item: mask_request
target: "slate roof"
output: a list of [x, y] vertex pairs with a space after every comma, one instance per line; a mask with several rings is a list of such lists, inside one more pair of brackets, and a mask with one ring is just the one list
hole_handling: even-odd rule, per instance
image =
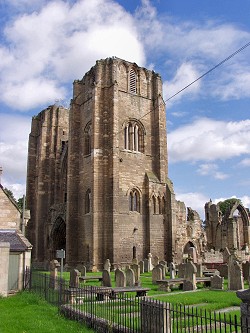
[[0, 242], [6, 242], [10, 243], [10, 250], [11, 252], [20, 251], [24, 252], [32, 248], [32, 246], [25, 236], [19, 231], [17, 230], [0, 229]]

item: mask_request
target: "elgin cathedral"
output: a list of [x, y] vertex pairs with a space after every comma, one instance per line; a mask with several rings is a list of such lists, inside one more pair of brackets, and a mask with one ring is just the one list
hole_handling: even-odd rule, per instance
[[[207, 245], [207, 238], [198, 214], [189, 207], [186, 213], [185, 203], [176, 201], [172, 183], [168, 177], [168, 164], [165, 105], [163, 98], [161, 77], [155, 72], [139, 67], [135, 64], [114, 57], [98, 61], [81, 79], [73, 82], [73, 95], [69, 110], [53, 104], [33, 118], [29, 142], [27, 180], [27, 205], [31, 212], [31, 219], [28, 225], [27, 236], [33, 246], [33, 264], [44, 268], [49, 261], [55, 257], [56, 250], [66, 249], [66, 262], [69, 267], [85, 265], [91, 270], [100, 269], [107, 258], [112, 263], [130, 263], [135, 256], [140, 260], [146, 257], [149, 252], [163, 260], [181, 262], [184, 255], [189, 252], [190, 247], [194, 248], [198, 256], [202, 257]], [[245, 231], [249, 225], [249, 220], [245, 222]]]

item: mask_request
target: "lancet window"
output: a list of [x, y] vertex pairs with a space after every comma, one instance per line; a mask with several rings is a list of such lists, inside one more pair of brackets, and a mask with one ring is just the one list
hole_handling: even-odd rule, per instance
[[130, 121], [125, 125], [124, 130], [124, 145], [125, 149], [137, 152], [143, 152], [144, 150], [144, 132], [142, 127], [137, 121], [133, 120], [134, 121]]
[[129, 210], [131, 211], [135, 211], [140, 212], [140, 195], [138, 191], [139, 190], [133, 189], [132, 189], [129, 194]]
[[89, 188], [86, 192], [85, 197], [85, 214], [90, 213], [91, 203], [91, 192]]
[[91, 154], [91, 131], [92, 133], [91, 123], [88, 123], [85, 128], [84, 131], [84, 154], [87, 155]]

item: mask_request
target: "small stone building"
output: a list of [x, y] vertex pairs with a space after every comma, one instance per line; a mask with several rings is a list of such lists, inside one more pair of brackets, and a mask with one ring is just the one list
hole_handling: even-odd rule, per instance
[[29, 142], [27, 182], [27, 205], [31, 212], [31, 219], [28, 226], [28, 238], [34, 246], [33, 253], [33, 264], [37, 267], [45, 267], [51, 259], [55, 258], [56, 249], [66, 249], [66, 265], [73, 267], [84, 264], [91, 270], [102, 268], [105, 260], [109, 258], [111, 263], [130, 263], [134, 255], [139, 260], [146, 258], [149, 252], [163, 260], [181, 262], [185, 251], [189, 252], [191, 247], [200, 257], [204, 246], [201, 241], [203, 232], [202, 225], [197, 213], [190, 213], [188, 222], [185, 204], [176, 200], [172, 183], [168, 176], [168, 165], [165, 104], [163, 97], [161, 76], [155, 72], [118, 58], [113, 57], [98, 61], [81, 79], [73, 82], [73, 95], [70, 110], [56, 105], [50, 106], [33, 118]]
[[14, 292], [23, 288], [23, 281], [24, 271], [26, 267], [30, 267], [31, 259], [31, 251], [32, 247], [30, 243], [20, 230], [23, 222], [26, 224], [27, 220], [23, 219], [20, 211], [14, 201], [7, 194], [0, 183], [0, 294], [6, 297], [8, 293]]

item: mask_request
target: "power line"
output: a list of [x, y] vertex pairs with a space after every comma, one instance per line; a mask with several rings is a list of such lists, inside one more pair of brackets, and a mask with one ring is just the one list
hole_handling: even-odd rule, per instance
[[227, 61], [246, 48], [250, 45], [250, 42], [249, 42], [242, 47], [230, 55], [219, 63], [209, 70], [199, 77], [183, 88], [173, 95], [164, 101], [166, 102], [168, 101], [186, 89], [199, 80], [211, 72], [215, 69], [220, 66]]

